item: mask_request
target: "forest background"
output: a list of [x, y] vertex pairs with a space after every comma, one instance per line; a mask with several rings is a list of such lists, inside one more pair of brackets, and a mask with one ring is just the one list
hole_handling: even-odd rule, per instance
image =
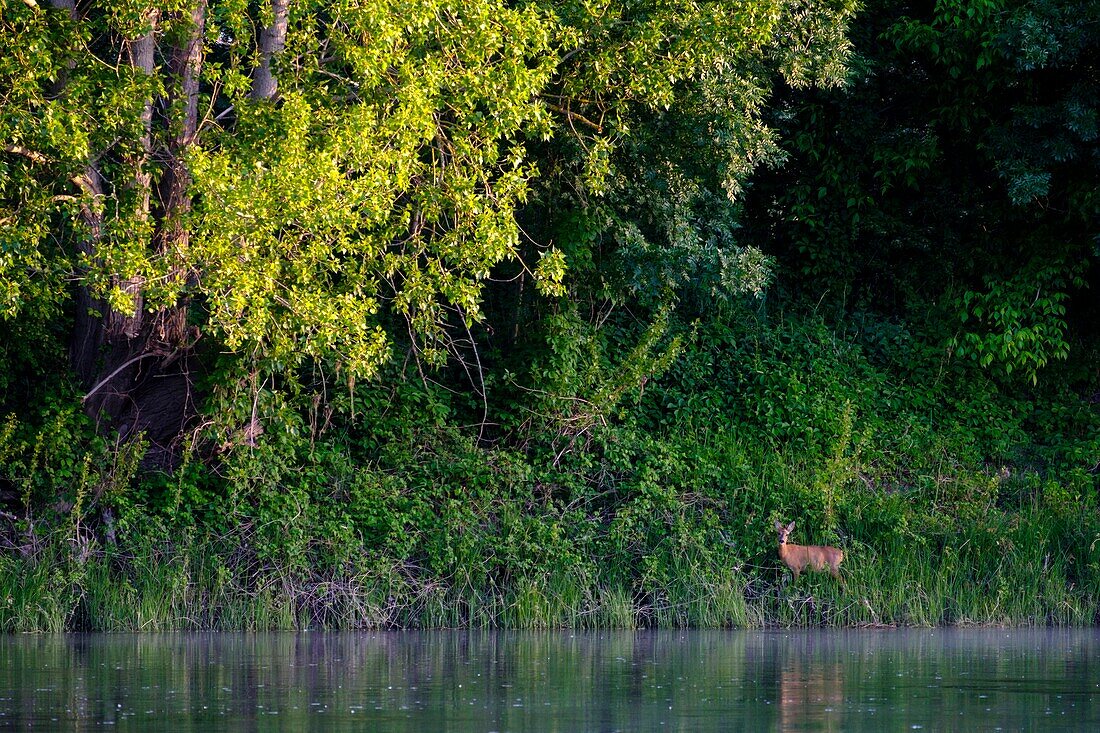
[[[1100, 3], [1095, 0], [713, 0], [264, 0], [2, 0], [0, 51], [0, 628], [7, 630], [345, 628], [412, 626], [568, 627], [1096, 623], [1100, 607], [1100, 308], [1094, 291], [1100, 247]], [[841, 546], [845, 583], [817, 574], [792, 581], [776, 556], [774, 520], [797, 522], [792, 541]]]

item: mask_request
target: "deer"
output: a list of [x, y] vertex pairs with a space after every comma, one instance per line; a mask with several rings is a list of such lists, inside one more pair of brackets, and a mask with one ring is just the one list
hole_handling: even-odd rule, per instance
[[839, 566], [843, 560], [844, 554], [842, 550], [829, 546], [807, 546], [788, 544], [787, 540], [795, 525], [794, 521], [785, 527], [777, 520], [774, 525], [778, 536], [778, 552], [780, 558], [792, 572], [796, 582], [802, 570], [808, 566], [813, 570], [821, 572], [828, 568], [832, 575], [843, 583], [843, 579], [839, 573]]

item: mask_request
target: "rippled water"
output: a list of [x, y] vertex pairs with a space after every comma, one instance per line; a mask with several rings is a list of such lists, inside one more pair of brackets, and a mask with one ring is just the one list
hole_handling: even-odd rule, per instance
[[819, 731], [944, 730], [1100, 730], [1100, 630], [1013, 630], [813, 631], [789, 632], [698, 631], [688, 632], [544, 633], [445, 632], [19, 636], [0, 638], [0, 729], [100, 729], [206, 731], [316, 730], [321, 731], [754, 731], [764, 729]]

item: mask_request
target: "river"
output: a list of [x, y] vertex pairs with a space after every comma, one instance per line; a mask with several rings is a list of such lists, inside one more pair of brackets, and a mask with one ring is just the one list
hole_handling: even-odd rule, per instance
[[0, 728], [24, 730], [341, 731], [579, 732], [584, 731], [941, 731], [1100, 730], [1100, 629], [934, 629], [930, 630], [665, 631], [524, 633], [468, 631], [229, 634], [50, 635], [0, 636]]

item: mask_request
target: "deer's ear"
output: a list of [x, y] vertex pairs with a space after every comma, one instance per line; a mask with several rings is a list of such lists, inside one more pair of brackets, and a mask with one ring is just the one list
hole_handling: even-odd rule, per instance
[[795, 523], [793, 521], [785, 528], [788, 533], [793, 531], [794, 527], [795, 527]]
[[775, 519], [774, 526], [775, 530], [778, 531], [782, 529], [782, 525], [780, 521], [776, 520]]

